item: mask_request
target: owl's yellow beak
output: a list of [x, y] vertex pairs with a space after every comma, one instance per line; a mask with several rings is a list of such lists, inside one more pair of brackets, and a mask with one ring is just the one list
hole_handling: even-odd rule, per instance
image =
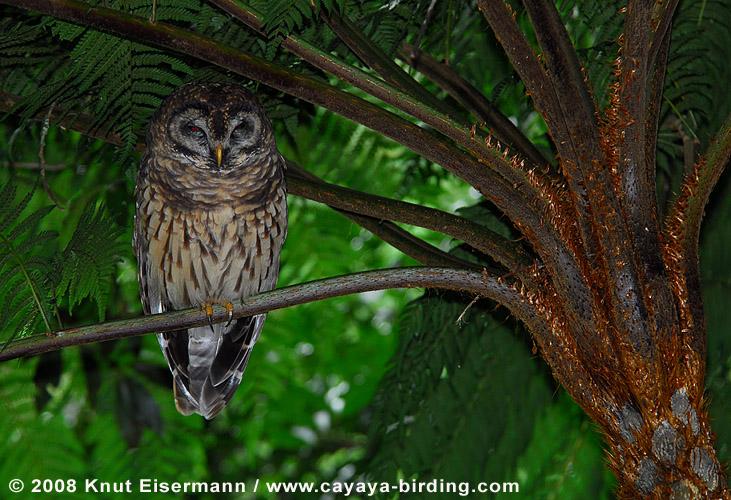
[[217, 165], [219, 169], [221, 168], [223, 151], [223, 147], [220, 143], [215, 146], [215, 154]]

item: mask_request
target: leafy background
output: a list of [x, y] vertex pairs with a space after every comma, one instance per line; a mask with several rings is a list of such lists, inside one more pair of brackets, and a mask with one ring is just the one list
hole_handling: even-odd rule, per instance
[[[461, 481], [519, 481], [523, 498], [611, 498], [614, 481], [604, 466], [601, 439], [590, 422], [551, 377], [524, 330], [493, 305], [480, 300], [464, 313], [472, 298], [435, 292], [387, 291], [334, 299], [271, 313], [244, 380], [228, 409], [212, 423], [175, 413], [167, 368], [153, 336], [81, 347], [0, 364], [0, 489], [11, 478], [71, 478], [245, 481], [260, 480], [449, 479]], [[0, 90], [24, 97], [14, 113], [0, 122], [0, 341], [58, 327], [141, 315], [130, 236], [138, 144], [150, 114], [167, 94], [186, 80], [236, 79], [199, 62], [47, 18], [0, 7]], [[476, 193], [413, 153], [367, 129], [253, 84], [276, 124], [279, 147], [285, 155], [328, 181], [454, 211], [503, 231], [511, 229], [481, 204]], [[660, 131], [658, 195], [663, 204], [677, 186], [685, 168], [684, 155], [700, 153], [728, 111], [729, 0], [682, 0], [676, 17]], [[543, 124], [471, 2], [439, 1], [428, 30], [419, 35], [429, 1], [339, 2], [322, 0], [314, 7], [344, 11], [383, 49], [393, 54], [405, 37], [448, 61], [517, 123], [544, 150], [550, 147]], [[284, 250], [280, 286], [370, 268], [416, 264], [331, 209], [291, 196], [290, 236]], [[704, 224], [701, 259], [708, 327], [708, 387], [721, 460], [731, 459], [731, 342], [726, 331], [731, 267], [727, 249], [731, 246], [731, 178], [726, 174], [714, 196]], [[262, 12], [270, 38], [264, 42], [212, 7], [193, 0], [157, 2], [156, 18], [198, 30], [236, 47], [326, 80], [277, 48], [282, 35], [293, 32], [357, 64], [322, 24], [314, 22], [310, 0], [249, 1]], [[623, 2], [558, 1], [600, 103], [605, 102]], [[51, 125], [44, 139], [48, 187], [42, 185], [37, 167], [45, 114], [50, 102], [60, 114], [88, 113], [90, 130], [99, 134], [115, 134], [122, 146], [118, 149]], [[141, 16], [151, 16], [151, 2], [118, 0], [107, 4]], [[461, 251], [451, 240], [417, 228], [413, 232], [446, 250]]]

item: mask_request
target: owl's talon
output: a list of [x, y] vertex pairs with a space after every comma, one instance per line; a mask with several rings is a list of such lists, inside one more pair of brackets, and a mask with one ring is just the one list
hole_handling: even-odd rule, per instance
[[206, 315], [208, 320], [209, 326], [212, 332], [215, 333], [213, 322], [213, 308], [212, 304], [208, 303], [205, 303], [201, 306]]
[[226, 328], [229, 327], [232, 322], [233, 318], [233, 311], [234, 307], [232, 303], [227, 301], [224, 305], [227, 311], [228, 315], [228, 320], [226, 324], [225, 325]]

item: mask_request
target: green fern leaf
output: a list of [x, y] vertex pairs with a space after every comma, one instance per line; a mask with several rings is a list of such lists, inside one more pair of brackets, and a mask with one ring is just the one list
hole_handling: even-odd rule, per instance
[[[55, 232], [46, 231], [42, 232], [38, 231], [39, 224], [52, 209], [51, 206], [33, 210], [29, 210], [32, 190], [16, 202], [16, 187], [8, 182], [0, 192], [0, 249], [0, 275], [3, 279], [0, 283], [0, 324], [4, 325], [4, 340], [9, 341], [16, 337], [31, 333], [42, 323], [46, 331], [52, 331], [52, 289], [49, 285], [52, 272], [49, 256], [53, 241], [57, 236]], [[28, 215], [21, 217], [29, 211]]]
[[56, 288], [56, 296], [67, 298], [69, 312], [72, 312], [74, 306], [88, 298], [96, 302], [100, 322], [104, 318], [116, 263], [122, 253], [121, 230], [109, 217], [102, 205], [90, 205], [84, 212], [71, 239], [64, 250], [59, 261], [62, 271], [61, 278]]
[[467, 304], [438, 297], [429, 297], [415, 301], [406, 309], [402, 323], [402, 343], [374, 401], [374, 416], [371, 432], [371, 448], [377, 450], [370, 461], [369, 473], [379, 480], [392, 481], [401, 476], [423, 480], [436, 477], [459, 481], [476, 481], [486, 477], [508, 479], [515, 458], [528, 444], [535, 420], [550, 399], [551, 389], [524, 345], [510, 330], [483, 312], [468, 312], [463, 328], [455, 323]]

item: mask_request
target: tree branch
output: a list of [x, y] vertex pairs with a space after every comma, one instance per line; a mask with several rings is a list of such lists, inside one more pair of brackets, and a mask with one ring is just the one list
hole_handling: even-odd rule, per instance
[[503, 143], [508, 144], [534, 164], [540, 166], [549, 162], [528, 138], [476, 88], [457, 73], [449, 65], [439, 62], [429, 54], [405, 42], [400, 49], [400, 57], [415, 69], [423, 74], [439, 86], [448, 94], [479, 119], [485, 122], [490, 129], [493, 136]]
[[[246, 299], [234, 305], [233, 318], [240, 318], [292, 306], [349, 294], [393, 288], [417, 288], [426, 287], [460, 291], [489, 298], [503, 304], [516, 314], [518, 318], [524, 317], [529, 324], [536, 324], [537, 319], [528, 315], [533, 308], [505, 281], [482, 272], [444, 268], [423, 268], [415, 267], [369, 271], [315, 281], [266, 292]], [[164, 332], [208, 325], [208, 317], [199, 307], [183, 310], [111, 322], [54, 332], [51, 336], [39, 335], [13, 341], [0, 352], [0, 361], [39, 354], [72, 346], [124, 338], [155, 332]], [[213, 322], [228, 321], [227, 310], [217, 306], [214, 311]]]
[[291, 169], [295, 176], [288, 177], [288, 188], [294, 193], [341, 210], [421, 227], [447, 235], [464, 242], [473, 248], [491, 257], [518, 275], [525, 274], [526, 268], [532, 263], [532, 259], [519, 243], [513, 242], [482, 225], [452, 214], [439, 210], [423, 206], [364, 193], [324, 182], [320, 180], [297, 178], [303, 171], [297, 167]]
[[[477, 265], [449, 254], [420, 239], [389, 221], [370, 208], [365, 208], [359, 211], [368, 213], [364, 214], [352, 212], [330, 205], [329, 206], [410, 257], [427, 266], [452, 267], [470, 269], [480, 269]], [[320, 200], [308, 197], [322, 188], [327, 189], [328, 184], [287, 159], [287, 176], [288, 192], [316, 201]], [[302, 187], [303, 180], [310, 183], [310, 188], [297, 189]], [[368, 200], [373, 196], [353, 190]], [[365, 201], [365, 207], [372, 207], [371, 202]]]
[[680, 192], [675, 200], [665, 220], [664, 238], [665, 242], [665, 257], [673, 282], [673, 290], [680, 305], [681, 329], [690, 336], [688, 340], [701, 359], [705, 359], [705, 329], [701, 290], [699, 263], [699, 239], [704, 211], [714, 188], [723, 173], [731, 158], [731, 115], [729, 115], [721, 129], [711, 143], [705, 156], [696, 164], [683, 181]]
[[392, 222], [335, 209], [343, 215], [411, 258], [425, 266], [446, 267], [479, 270], [481, 266], [450, 254], [413, 235]]
[[364, 34], [358, 28], [352, 21], [345, 16], [340, 16], [336, 13], [329, 14], [323, 11], [322, 16], [336, 36], [367, 66], [371, 68], [395, 88], [402, 89], [417, 99], [447, 115], [453, 115], [452, 111], [448, 105], [436, 97], [399, 66]]

